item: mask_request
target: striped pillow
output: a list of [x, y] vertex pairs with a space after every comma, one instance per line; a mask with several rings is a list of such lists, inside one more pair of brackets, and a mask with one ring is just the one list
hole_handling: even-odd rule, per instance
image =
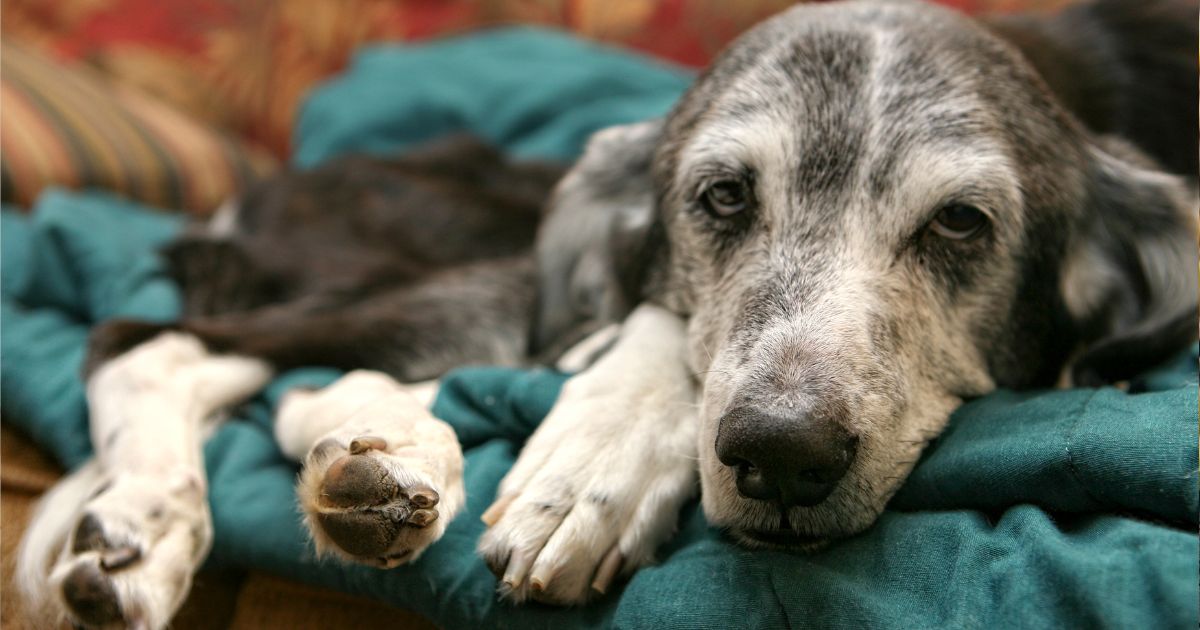
[[240, 143], [135, 90], [108, 83], [99, 75], [86, 68], [63, 66], [6, 40], [0, 44], [0, 187], [3, 200], [29, 207], [43, 188], [51, 185], [106, 188], [154, 206], [207, 214], [252, 179], [265, 175], [276, 167], [273, 158]]

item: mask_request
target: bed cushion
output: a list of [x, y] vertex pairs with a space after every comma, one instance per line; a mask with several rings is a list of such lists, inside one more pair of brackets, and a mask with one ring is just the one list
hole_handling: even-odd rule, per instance
[[[990, 627], [1194, 627], [1200, 595], [1197, 584], [1197, 348], [1132, 382], [1129, 392], [1112, 388], [996, 393], [961, 407], [872, 530], [812, 555], [743, 550], [707, 524], [694, 501], [681, 509], [679, 534], [659, 551], [660, 560], [592, 606], [563, 609], [537, 605], [514, 607], [495, 598], [495, 579], [473, 552], [484, 525], [478, 519], [526, 438], [549, 410], [566, 376], [548, 370], [461, 369], [445, 379], [433, 411], [454, 426], [466, 451], [467, 508], [417, 563], [388, 571], [316, 561], [297, 519], [292, 485], [297, 468], [284, 460], [270, 437], [271, 410], [288, 387], [329, 383], [337, 374], [316, 368], [286, 373], [219, 430], [205, 449], [216, 535], [210, 565], [252, 568], [379, 599], [416, 611], [445, 627], [775, 627], [805, 625], [839, 628]], [[687, 83], [686, 74], [543, 32], [519, 29], [437, 44], [442, 49], [390, 47], [367, 51], [346, 75], [323, 87], [308, 103], [296, 137], [304, 163], [314, 163], [383, 134], [363, 147], [378, 153], [405, 146], [435, 130], [474, 129], [522, 155], [568, 156], [595, 125], [657, 115]], [[59, 192], [45, 197], [30, 218], [3, 213], [4, 325], [0, 332], [2, 410], [67, 465], [76, 466], [89, 454], [82, 386], [77, 375], [88, 326], [117, 314], [167, 318], [178, 310], [178, 293], [162, 273], [153, 250], [179, 228], [175, 220], [112, 197]], [[537, 65], [547, 58], [582, 72], [608, 67], [569, 93], [542, 83], [559, 70]], [[529, 115], [482, 119], [471, 112], [511, 103]], [[611, 100], [610, 105], [577, 115], [588, 99]], [[616, 90], [638, 73], [637, 89]], [[526, 90], [513, 93], [517, 73]]]
[[76, 188], [103, 188], [158, 207], [184, 210], [204, 216], [251, 180], [272, 170], [276, 161], [268, 155], [200, 124], [178, 111], [135, 90], [118, 87], [87, 68], [66, 66], [7, 40], [0, 47], [0, 89], [5, 103], [0, 113], [0, 172], [3, 178], [3, 200], [28, 207], [46, 187], [55, 185]]

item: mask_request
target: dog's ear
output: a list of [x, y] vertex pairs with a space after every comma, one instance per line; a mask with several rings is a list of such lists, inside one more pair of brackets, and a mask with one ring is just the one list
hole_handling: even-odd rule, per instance
[[550, 354], [602, 324], [618, 321], [637, 303], [653, 248], [649, 244], [657, 224], [651, 166], [663, 125], [662, 119], [611, 127], [593, 134], [581, 158], [560, 182], [550, 200], [548, 212], [541, 225], [537, 245], [539, 283], [538, 302], [531, 339], [532, 354]]
[[1196, 338], [1198, 322], [1197, 305], [1198, 278], [1197, 221], [1198, 202], [1195, 189], [1180, 178], [1162, 172], [1128, 145], [1109, 138], [1092, 147], [1086, 209], [1072, 238], [1061, 279], [1065, 304], [1081, 335], [1084, 347], [1071, 369], [1074, 385], [1093, 386], [1125, 380], [1159, 363]]

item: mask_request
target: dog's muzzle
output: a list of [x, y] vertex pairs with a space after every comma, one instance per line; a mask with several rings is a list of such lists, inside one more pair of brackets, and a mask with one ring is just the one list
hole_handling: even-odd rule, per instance
[[802, 407], [771, 409], [752, 406], [741, 406], [731, 410], [720, 419], [715, 446], [719, 461], [734, 472], [738, 493], [747, 498], [771, 502], [785, 509], [798, 506], [812, 506], [820, 503], [831, 493], [850, 467], [857, 451], [858, 439], [828, 414]]

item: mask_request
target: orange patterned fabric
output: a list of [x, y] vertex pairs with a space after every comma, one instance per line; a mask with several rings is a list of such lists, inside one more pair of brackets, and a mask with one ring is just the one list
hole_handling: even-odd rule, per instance
[[[600, 41], [626, 45], [682, 64], [702, 67], [732, 38], [762, 18], [793, 4], [794, 0], [456, 0], [55, 0], [4, 0], [3, 32], [66, 58], [88, 62], [129, 85], [136, 86], [211, 124], [229, 128], [285, 157], [295, 113], [305, 93], [319, 81], [343, 67], [355, 48], [368, 42], [407, 41], [467, 31], [484, 26], [517, 23], [559, 26]], [[1056, 8], [1070, 0], [940, 0], [944, 3], [970, 11]]]
[[249, 180], [272, 170], [275, 160], [267, 154], [242, 147], [240, 142], [198, 124], [189, 117], [129, 87], [113, 89], [106, 80], [85, 69], [68, 69], [7, 41], [0, 45], [0, 167], [3, 201], [29, 206], [45, 186], [53, 185], [107, 188], [151, 205], [207, 214]]

